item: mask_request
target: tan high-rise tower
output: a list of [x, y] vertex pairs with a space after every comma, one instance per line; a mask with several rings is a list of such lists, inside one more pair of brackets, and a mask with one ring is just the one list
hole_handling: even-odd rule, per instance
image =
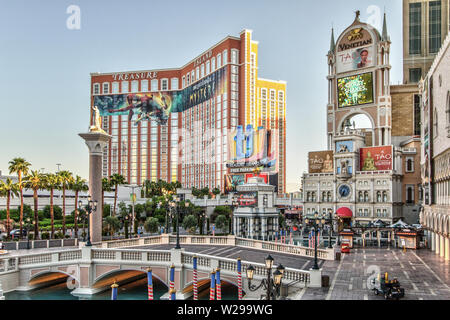
[[403, 78], [404, 83], [415, 83], [419, 81], [421, 77], [424, 77], [430, 68], [433, 61], [441, 46], [442, 42], [445, 38], [449, 30], [450, 23], [449, 16], [449, 0], [403, 0]]

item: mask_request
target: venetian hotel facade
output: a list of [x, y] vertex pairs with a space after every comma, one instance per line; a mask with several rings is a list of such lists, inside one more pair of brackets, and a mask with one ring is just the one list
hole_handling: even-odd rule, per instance
[[[107, 177], [115, 173], [124, 175], [128, 182], [141, 185], [145, 180], [180, 181], [184, 187], [211, 188], [218, 187], [224, 192], [225, 181], [231, 170], [229, 165], [232, 159], [236, 130], [241, 126], [248, 130], [247, 126], [260, 127], [270, 132], [277, 132], [270, 144], [276, 152], [276, 182], [279, 193], [285, 193], [286, 155], [286, 82], [258, 78], [258, 42], [252, 39], [252, 31], [246, 29], [241, 32], [239, 37], [229, 36], [202, 53], [180, 68], [107, 73], [91, 73], [91, 125], [93, 106], [100, 110], [103, 130], [112, 136], [112, 140], [104, 150], [103, 163], [103, 176]], [[170, 111], [165, 115], [157, 110], [147, 117], [143, 109], [127, 109], [131, 102], [148, 103], [148, 98], [135, 97], [151, 97], [150, 101], [158, 101]], [[239, 174], [239, 165], [233, 167], [233, 174]], [[253, 169], [248, 166], [241, 173], [248, 172]]]

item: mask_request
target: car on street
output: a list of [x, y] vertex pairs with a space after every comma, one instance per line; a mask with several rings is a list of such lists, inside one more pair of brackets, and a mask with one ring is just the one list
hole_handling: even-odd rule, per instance
[[[20, 237], [20, 229], [15, 229], [10, 232], [10, 237], [11, 235], [12, 239], [15, 239]], [[27, 236], [27, 232], [24, 228], [22, 231], [22, 237], [26, 237]]]

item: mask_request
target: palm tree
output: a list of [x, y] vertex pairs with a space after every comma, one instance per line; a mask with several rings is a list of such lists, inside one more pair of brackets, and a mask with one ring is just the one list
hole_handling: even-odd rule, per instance
[[22, 239], [23, 225], [23, 187], [22, 180], [23, 176], [27, 175], [30, 167], [31, 163], [27, 162], [24, 158], [16, 157], [18, 158], [13, 158], [9, 163], [9, 170], [10, 174], [15, 173], [17, 173], [18, 177], [18, 184], [20, 195], [20, 239]]
[[118, 186], [120, 185], [127, 184], [126, 180], [124, 176], [119, 174], [114, 174], [110, 176], [110, 182], [112, 186], [114, 186], [115, 192], [114, 201], [113, 214], [115, 217], [116, 211], [116, 204], [117, 200]]
[[[111, 187], [111, 183], [108, 178], [104, 177], [106, 178], [102, 178], [102, 196], [101, 200], [102, 214], [104, 210], [104, 192], [107, 191], [112, 191]], [[111, 210], [110, 212], [110, 217], [111, 215]]]
[[34, 230], [34, 238], [35, 240], [39, 239], [39, 226], [38, 221], [39, 223], [38, 212], [38, 190], [43, 188], [44, 186], [45, 188], [45, 180], [46, 176], [38, 171], [36, 170], [32, 170], [30, 174], [24, 177], [25, 186], [33, 190], [34, 208], [34, 217], [35, 221]]
[[74, 224], [74, 228], [75, 236], [77, 239], [78, 235], [78, 222], [77, 224], [78, 216], [78, 196], [80, 191], [86, 191], [90, 188], [86, 185], [86, 180], [77, 175], [72, 181], [69, 188], [75, 192], [75, 207]]
[[73, 176], [71, 172], [64, 170], [63, 171], [59, 171], [58, 174], [60, 186], [63, 192], [63, 208], [62, 210], [63, 214], [63, 218], [62, 231], [64, 237], [66, 232], [65, 223], [65, 192], [69, 187], [73, 180]]
[[53, 204], [54, 190], [59, 188], [60, 185], [58, 176], [55, 174], [47, 174], [45, 181], [45, 188], [50, 191], [50, 207], [51, 227], [51, 237], [53, 240], [54, 236], [54, 206]]
[[7, 199], [6, 208], [7, 220], [6, 225], [7, 223], [6, 229], [7, 227], [7, 235], [8, 237], [11, 230], [10, 225], [11, 227], [10, 218], [10, 199], [15, 197], [14, 196], [19, 196], [19, 188], [18, 184], [14, 183], [13, 182], [10, 178], [6, 178], [6, 182], [0, 180], [0, 194], [1, 196], [5, 196]]

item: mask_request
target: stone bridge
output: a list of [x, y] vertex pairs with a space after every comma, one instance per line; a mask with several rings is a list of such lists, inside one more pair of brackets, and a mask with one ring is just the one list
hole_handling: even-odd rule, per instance
[[[169, 281], [170, 265], [175, 265], [175, 287], [177, 291], [177, 299], [188, 299], [192, 294], [192, 283], [193, 257], [198, 256], [198, 275], [199, 287], [209, 285], [210, 273], [217, 268], [221, 268], [221, 280], [237, 287], [237, 260], [233, 259], [192, 252], [188, 252], [184, 249], [156, 250], [151, 248], [152, 245], [170, 244], [175, 243], [176, 237], [164, 234], [160, 236], [103, 242], [90, 247], [81, 246], [77, 249], [64, 249], [48, 252], [6, 257], [0, 258], [0, 282], [6, 292], [14, 290], [28, 290], [49, 284], [53, 281], [64, 281], [68, 276], [73, 285], [72, 294], [81, 296], [94, 294], [101, 291], [108, 290], [113, 281], [120, 283], [144, 276], [147, 268], [151, 267], [153, 276], [168, 287]], [[184, 236], [179, 238], [183, 244], [208, 244], [212, 246], [236, 246], [291, 255], [310, 258], [314, 253], [313, 249], [269, 242], [237, 238], [233, 236], [215, 237]], [[286, 297], [291, 296], [305, 286], [314, 287], [321, 287], [321, 271], [296, 269], [287, 267], [284, 274], [282, 292]], [[245, 280], [245, 271], [250, 264], [255, 267], [255, 280], [260, 280], [266, 277], [266, 270], [263, 264], [252, 261], [247, 261], [243, 256], [242, 263], [242, 275]], [[247, 282], [243, 280], [243, 289], [246, 294], [246, 299], [259, 299], [262, 292], [249, 292]], [[333, 256], [333, 250], [318, 249], [318, 254], [321, 259], [331, 260]], [[146, 245], [145, 249], [139, 248]]]

